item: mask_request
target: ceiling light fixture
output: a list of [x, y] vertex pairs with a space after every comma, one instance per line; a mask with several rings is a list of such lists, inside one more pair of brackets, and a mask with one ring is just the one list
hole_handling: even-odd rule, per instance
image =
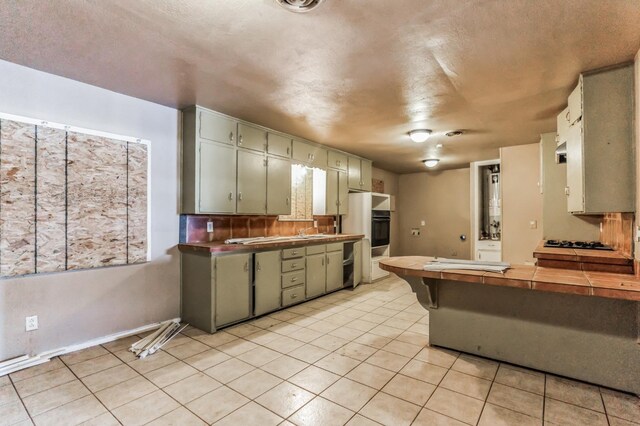
[[424, 165], [429, 168], [433, 168], [434, 167], [438, 164], [440, 160], [438, 159], [425, 159], [427, 160], [423, 160]]
[[450, 131], [444, 134], [448, 137], [450, 137], [459, 136], [463, 134], [463, 131], [461, 130], [453, 130], [455, 131]]
[[302, 13], [307, 12], [315, 8], [321, 4], [325, 0], [276, 0], [276, 2], [284, 8], [292, 12], [298, 13]]
[[432, 132], [431, 130], [427, 129], [417, 129], [409, 132], [409, 135], [412, 141], [417, 143], [421, 143], [426, 141], [430, 136]]

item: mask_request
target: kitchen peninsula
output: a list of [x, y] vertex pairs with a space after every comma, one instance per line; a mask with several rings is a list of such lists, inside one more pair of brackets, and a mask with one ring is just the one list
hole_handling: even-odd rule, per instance
[[421, 304], [430, 311], [430, 344], [453, 349], [561, 375], [605, 386], [640, 394], [640, 279], [634, 275], [539, 267], [527, 265], [514, 265], [503, 274], [464, 270], [452, 270], [444, 272], [423, 271], [423, 266], [434, 258], [418, 256], [394, 257], [380, 262], [380, 267], [405, 279], [411, 286]]

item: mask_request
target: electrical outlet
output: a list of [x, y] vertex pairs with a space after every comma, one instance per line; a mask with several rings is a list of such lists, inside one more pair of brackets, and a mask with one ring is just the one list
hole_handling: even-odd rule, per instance
[[25, 325], [26, 331], [30, 331], [37, 330], [38, 328], [38, 316], [36, 315], [34, 316], [29, 316], [25, 318]]
[[411, 231], [411, 235], [414, 236], [419, 236], [420, 234], [420, 229], [418, 228], [412, 228]]
[[214, 232], [214, 228], [213, 223], [212, 221], [208, 221], [207, 224], [207, 232]]

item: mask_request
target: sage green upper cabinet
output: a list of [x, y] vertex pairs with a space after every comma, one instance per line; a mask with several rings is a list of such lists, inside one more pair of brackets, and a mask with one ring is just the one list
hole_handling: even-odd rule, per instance
[[287, 215], [291, 214], [291, 205], [290, 201], [291, 195], [291, 164], [289, 160], [276, 157], [267, 157], [267, 215]]
[[205, 140], [233, 145], [235, 142], [235, 138], [237, 121], [231, 118], [201, 109], [197, 109], [198, 121], [198, 135], [200, 139]]
[[348, 157], [348, 183], [349, 189], [361, 191], [370, 192], [371, 190], [372, 165], [371, 161], [354, 157]]
[[576, 118], [569, 130], [567, 144], [567, 210], [579, 214], [597, 214], [615, 212], [635, 212], [635, 190], [634, 133], [634, 64], [627, 64], [622, 66], [582, 74], [578, 85], [569, 100], [569, 109], [570, 121]]
[[310, 298], [322, 295], [326, 292], [326, 279], [325, 256], [324, 249], [321, 254], [308, 255], [306, 258], [306, 298]]
[[328, 167], [331, 168], [347, 172], [348, 158], [346, 154], [341, 153], [334, 151], [328, 151]]
[[200, 160], [199, 162], [198, 185], [199, 200], [197, 208], [197, 212], [202, 213], [235, 213], [235, 202], [236, 184], [235, 180], [236, 170], [236, 155], [233, 147], [203, 141], [200, 145], [199, 156]]
[[252, 254], [235, 254], [215, 257], [215, 328], [246, 319], [251, 316], [251, 277], [250, 270]]
[[559, 144], [566, 143], [569, 129], [570, 122], [569, 113], [569, 107], [566, 107], [557, 117], [557, 137], [556, 142]]
[[280, 251], [259, 252], [255, 254], [255, 286], [254, 315], [258, 316], [281, 308], [281, 283], [280, 260]]
[[242, 123], [238, 124], [238, 136], [237, 143], [238, 147], [262, 152], [266, 152], [267, 142], [267, 133], [265, 130], [249, 125]]
[[348, 198], [349, 189], [348, 186], [348, 173], [341, 171], [337, 171], [338, 179], [338, 214], [343, 215], [348, 214], [349, 207]]
[[238, 161], [237, 166], [237, 199], [236, 212], [239, 214], [265, 214], [267, 198], [266, 195], [267, 176], [266, 169], [266, 159], [263, 154], [249, 151], [237, 150]]
[[275, 155], [288, 158], [291, 158], [292, 140], [290, 137], [284, 136], [269, 132], [267, 138], [267, 153], [271, 155]]
[[328, 292], [342, 288], [344, 286], [343, 279], [343, 250], [341, 249], [338, 251], [334, 251], [326, 253], [326, 291]]
[[293, 151], [292, 156], [295, 163], [307, 165], [311, 167], [315, 167], [325, 169], [327, 166], [327, 157], [328, 155], [327, 150], [319, 146], [310, 144], [297, 140], [293, 140]]

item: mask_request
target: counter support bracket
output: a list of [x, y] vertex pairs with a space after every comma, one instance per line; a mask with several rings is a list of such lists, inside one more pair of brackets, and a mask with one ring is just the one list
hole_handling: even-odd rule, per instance
[[409, 284], [416, 295], [419, 303], [425, 308], [430, 310], [438, 308], [438, 281], [440, 280], [429, 278], [425, 278], [417, 276], [402, 276]]
[[426, 277], [422, 279], [423, 283], [427, 288], [428, 301], [428, 305], [429, 309], [438, 309], [438, 280], [431, 278], [426, 278]]

